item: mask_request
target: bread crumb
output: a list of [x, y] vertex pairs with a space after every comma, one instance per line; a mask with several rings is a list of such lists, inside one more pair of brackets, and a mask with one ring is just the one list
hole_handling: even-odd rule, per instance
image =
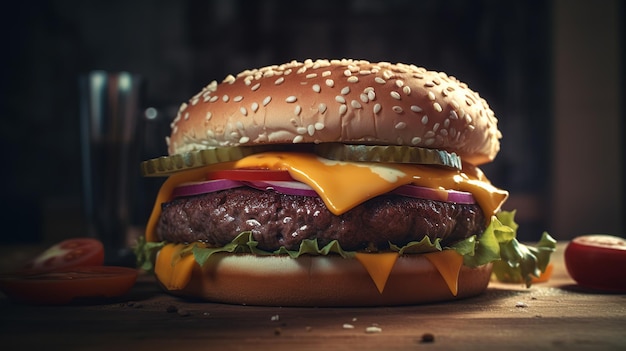
[[382, 331], [383, 330], [379, 327], [375, 326], [369, 326], [371, 327], [367, 327], [365, 330], [366, 333], [381, 333]]
[[429, 343], [434, 342], [434, 334], [430, 333], [424, 333], [421, 338], [421, 342], [424, 343]]

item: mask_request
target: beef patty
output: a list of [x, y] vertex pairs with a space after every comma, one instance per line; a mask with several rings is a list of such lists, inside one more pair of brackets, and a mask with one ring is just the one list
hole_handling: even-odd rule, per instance
[[332, 214], [319, 197], [307, 197], [281, 194], [273, 191], [264, 191], [243, 187], [189, 197], [179, 198], [162, 205], [162, 213], [156, 229], [156, 235], [161, 240], [179, 243], [203, 242], [218, 247], [229, 243], [242, 232], [250, 230], [260, 249], [272, 251], [282, 246], [291, 250], [297, 250], [302, 240], [316, 238], [320, 247], [336, 239], [344, 250], [387, 250], [390, 243], [401, 246], [413, 241], [418, 241], [427, 236], [432, 240], [440, 237], [444, 246], [477, 234], [481, 234], [485, 227], [484, 214], [477, 204], [458, 204], [392, 195], [382, 195], [369, 200], [339, 216]]

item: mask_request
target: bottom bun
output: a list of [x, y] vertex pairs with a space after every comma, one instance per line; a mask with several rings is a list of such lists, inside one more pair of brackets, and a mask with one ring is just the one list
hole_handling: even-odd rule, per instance
[[214, 302], [234, 304], [272, 306], [381, 306], [419, 304], [465, 298], [481, 294], [488, 286], [492, 269], [491, 263], [476, 268], [462, 267], [459, 274], [457, 296], [453, 295], [441, 275], [427, 259], [420, 255], [405, 255], [398, 257], [382, 293], [378, 291], [373, 281], [363, 266], [355, 259], [345, 259], [338, 256], [304, 256], [294, 259], [287, 256], [257, 256], [248, 254], [238, 255], [220, 253], [212, 255], [208, 270], [195, 265], [190, 281], [183, 290], [168, 290], [161, 284], [163, 288], [173, 295], [203, 299]]

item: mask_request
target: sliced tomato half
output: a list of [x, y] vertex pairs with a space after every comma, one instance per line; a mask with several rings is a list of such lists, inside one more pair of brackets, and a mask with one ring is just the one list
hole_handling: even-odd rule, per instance
[[596, 290], [612, 291], [617, 292], [626, 292], [626, 239], [619, 237], [608, 235], [584, 235], [575, 238], [568, 244], [564, 252], [564, 257], [567, 270], [569, 274], [580, 286]]
[[28, 263], [24, 268], [28, 270], [39, 271], [48, 271], [83, 266], [101, 266], [104, 262], [104, 250], [103, 245], [99, 240], [91, 238], [71, 238], [58, 243], [52, 246]]
[[96, 299], [101, 298], [105, 299], [123, 296], [130, 291], [138, 276], [138, 270], [130, 268], [113, 266], [86, 266], [82, 267], [66, 268], [52, 271], [8, 274], [0, 276], [0, 290], [11, 299], [22, 303], [44, 305], [57, 305], [68, 304], [79, 299]]
[[284, 170], [275, 170], [253, 169], [232, 169], [228, 170], [220, 170], [212, 171], [207, 174], [207, 180], [220, 179], [227, 179], [241, 181], [256, 181], [260, 180], [273, 181], [293, 181], [294, 179], [290, 176], [288, 171]]

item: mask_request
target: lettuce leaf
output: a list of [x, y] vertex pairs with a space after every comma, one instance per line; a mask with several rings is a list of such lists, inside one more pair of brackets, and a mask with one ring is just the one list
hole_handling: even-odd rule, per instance
[[140, 236], [137, 241], [133, 249], [136, 257], [136, 264], [139, 269], [150, 272], [154, 271], [154, 264], [156, 260], [156, 254], [162, 247], [166, 245], [166, 242], [147, 242], [144, 236]]
[[[556, 241], [545, 232], [535, 247], [527, 246], [516, 240], [516, 233], [518, 226], [514, 220], [515, 212], [502, 211], [492, 218], [491, 222], [480, 237], [472, 236], [449, 246], [442, 246], [440, 238], [431, 241], [429, 237], [400, 246], [389, 242], [390, 249], [402, 255], [420, 254], [451, 249], [456, 251], [464, 257], [464, 265], [474, 267], [493, 262], [495, 275], [499, 280], [508, 281], [524, 281], [529, 287], [533, 275], [537, 276], [546, 269], [551, 253], [556, 249]], [[252, 232], [247, 231], [241, 233], [230, 242], [222, 247], [207, 247], [200, 243], [192, 245], [181, 254], [188, 254], [193, 253], [195, 259], [202, 267], [214, 253], [254, 254], [263, 256], [276, 255], [288, 255], [292, 258], [297, 258], [303, 255], [338, 255], [347, 259], [353, 258], [357, 252], [344, 250], [336, 239], [321, 247], [316, 239], [307, 239], [302, 242], [298, 250], [292, 250], [282, 247], [274, 251], [268, 251], [258, 248], [258, 242], [254, 240]], [[152, 270], [157, 251], [164, 246], [166, 242], [154, 243], [146, 242], [142, 237], [135, 249], [140, 269]]]

